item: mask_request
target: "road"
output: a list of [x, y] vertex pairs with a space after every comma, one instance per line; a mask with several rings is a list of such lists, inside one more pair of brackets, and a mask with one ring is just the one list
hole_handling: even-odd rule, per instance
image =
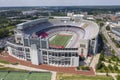
[[107, 40], [108, 43], [115, 52], [116, 54], [115, 55], [120, 57], [120, 52], [119, 52], [117, 47], [116, 46], [107, 33], [106, 27], [108, 26], [107, 22], [102, 28], [101, 30], [103, 35], [104, 35]]

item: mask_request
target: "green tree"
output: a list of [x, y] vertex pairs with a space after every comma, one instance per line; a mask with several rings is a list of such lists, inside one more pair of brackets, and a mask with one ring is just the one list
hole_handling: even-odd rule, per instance
[[105, 67], [104, 63], [103, 63], [100, 61], [99, 61], [96, 68], [98, 70], [103, 68], [104, 67]]
[[107, 25], [106, 30], [110, 30], [110, 26], [108, 26]]
[[111, 69], [111, 72], [114, 72], [114, 68], [109, 64], [108, 67], [110, 71]]
[[118, 75], [117, 78], [117, 80], [120, 80], [120, 75]]
[[116, 51], [112, 50], [112, 53], [115, 54], [115, 52]]
[[114, 65], [114, 70], [117, 71], [119, 70], [117, 66], [118, 65]]
[[111, 63], [111, 59], [109, 59], [108, 62]]
[[103, 22], [100, 22], [100, 23], [101, 28], [104, 24]]
[[102, 50], [100, 55], [100, 59], [98, 60], [103, 61], [105, 60], [104, 55], [104, 51]]
[[106, 76], [109, 76], [108, 71], [107, 69], [106, 74]]

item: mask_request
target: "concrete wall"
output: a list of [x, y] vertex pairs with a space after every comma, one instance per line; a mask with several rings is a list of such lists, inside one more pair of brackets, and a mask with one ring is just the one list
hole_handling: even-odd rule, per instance
[[32, 64], [39, 65], [40, 61], [39, 63], [39, 57], [37, 48], [35, 44], [32, 44], [30, 49], [30, 53], [31, 59]]
[[83, 55], [86, 59], [88, 52], [88, 48], [89, 40], [82, 40], [81, 38], [79, 45], [78, 43], [79, 50], [79, 54], [80, 56], [83, 52]]

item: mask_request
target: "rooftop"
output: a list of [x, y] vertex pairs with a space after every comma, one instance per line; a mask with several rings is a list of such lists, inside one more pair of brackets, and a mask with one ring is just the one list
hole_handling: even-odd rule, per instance
[[[41, 23], [36, 25], [32, 25], [32, 27], [29, 27], [23, 30], [22, 29], [23, 33], [31, 35], [32, 33], [37, 32], [44, 29], [51, 28], [57, 26], [72, 26], [75, 27], [73, 26], [79, 27], [85, 30], [85, 34], [84, 39], [90, 39], [94, 38], [98, 35], [99, 31], [99, 27], [96, 23], [91, 21], [85, 20], [79, 22], [77, 21], [78, 22], [72, 21], [65, 21], [61, 20], [63, 21], [56, 19], [52, 19], [45, 22], [43, 22]], [[18, 24], [18, 25], [22, 26], [24, 24], [30, 24], [30, 22], [31, 22], [35, 23], [33, 22], [37, 20], [34, 20], [29, 22]]]

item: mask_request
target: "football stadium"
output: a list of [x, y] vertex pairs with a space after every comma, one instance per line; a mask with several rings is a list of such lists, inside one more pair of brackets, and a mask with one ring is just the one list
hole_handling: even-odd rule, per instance
[[14, 30], [14, 40], [10, 41], [7, 42], [7, 47], [9, 55], [10, 55], [18, 59], [27, 61], [31, 61], [32, 64], [37, 65], [45, 64], [47, 65], [61, 67], [76, 67], [80, 65], [80, 58], [84, 58], [84, 60], [87, 60], [88, 56], [93, 55], [97, 53], [98, 37], [99, 31], [99, 27], [95, 22], [87, 20], [76, 18], [58, 18], [50, 19], [46, 17], [38, 19], [37, 19], [26, 22], [16, 25], [16, 27]]

